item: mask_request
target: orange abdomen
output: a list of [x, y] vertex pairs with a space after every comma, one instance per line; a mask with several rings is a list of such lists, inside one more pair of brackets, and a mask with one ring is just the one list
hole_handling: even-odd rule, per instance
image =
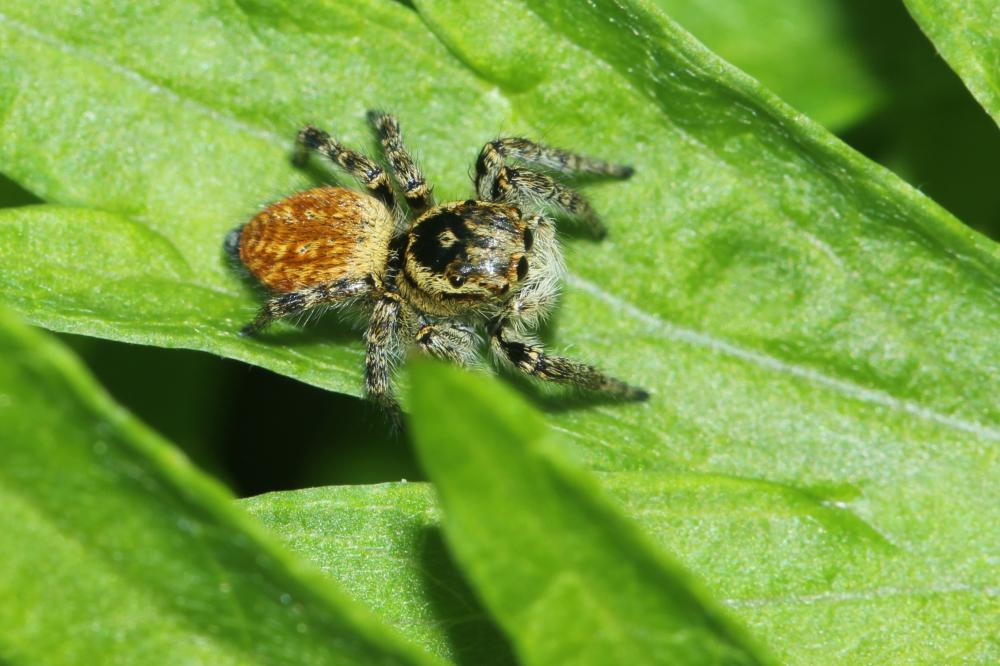
[[242, 228], [239, 239], [239, 257], [254, 276], [273, 291], [288, 292], [352, 277], [364, 277], [372, 273], [381, 273], [388, 253], [388, 244], [393, 228], [392, 217], [384, 205], [370, 196], [340, 187], [321, 187], [296, 194], [269, 205]]

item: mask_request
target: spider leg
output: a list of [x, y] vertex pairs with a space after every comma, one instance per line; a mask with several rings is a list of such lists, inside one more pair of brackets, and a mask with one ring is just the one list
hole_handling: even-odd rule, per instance
[[571, 385], [617, 398], [640, 401], [648, 399], [648, 394], [645, 390], [631, 386], [589, 365], [563, 357], [547, 354], [541, 345], [521, 337], [507, 323], [501, 323], [493, 332], [491, 338], [491, 346], [496, 356], [509, 363], [520, 372], [545, 381]]
[[551, 169], [565, 174], [586, 173], [625, 179], [630, 177], [634, 171], [630, 166], [613, 164], [597, 159], [576, 154], [560, 149], [539, 144], [527, 139], [516, 137], [495, 139], [483, 147], [477, 162], [477, 184], [484, 175], [494, 176], [504, 164], [504, 159], [509, 158]]
[[366, 347], [365, 366], [365, 385], [367, 396], [383, 409], [391, 425], [396, 432], [402, 429], [402, 412], [393, 394], [392, 385], [393, 370], [399, 359], [400, 353], [399, 334], [402, 305], [398, 295], [393, 292], [384, 292], [375, 305], [365, 335]]
[[380, 166], [364, 155], [343, 146], [325, 132], [312, 126], [305, 126], [299, 133], [297, 139], [299, 145], [306, 149], [313, 149], [342, 168], [357, 179], [391, 211], [395, 208], [395, 198], [388, 177]]
[[377, 133], [394, 177], [402, 190], [405, 198], [414, 216], [418, 216], [435, 205], [432, 189], [427, 184], [424, 176], [403, 143], [398, 120], [392, 115], [372, 110], [368, 114], [368, 118]]
[[416, 334], [416, 340], [421, 350], [435, 357], [465, 366], [471, 366], [475, 364], [476, 356], [476, 349], [479, 339], [474, 330], [466, 325], [444, 322], [427, 323], [420, 327]]
[[580, 194], [563, 184], [546, 175], [525, 169], [517, 169], [510, 167], [503, 167], [491, 187], [488, 195], [491, 200], [523, 205], [528, 204], [537, 207], [552, 207], [563, 211], [573, 217], [582, 220], [587, 226], [593, 236], [599, 239], [607, 235], [606, 229], [586, 199]]
[[565, 173], [589, 173], [622, 178], [629, 178], [634, 171], [631, 167], [613, 164], [541, 145], [522, 138], [503, 138], [485, 144], [477, 160], [475, 180], [478, 196], [489, 201], [503, 201], [514, 204], [554, 207], [584, 221], [596, 238], [604, 238], [606, 230], [586, 199], [569, 187], [544, 174], [527, 169], [520, 169], [507, 166], [505, 160], [512, 159]]
[[367, 280], [342, 280], [329, 284], [315, 286], [296, 291], [278, 294], [268, 299], [258, 312], [254, 320], [240, 330], [240, 336], [252, 336], [265, 328], [273, 322], [284, 317], [306, 311], [321, 305], [342, 302], [362, 295], [371, 289], [371, 283]]

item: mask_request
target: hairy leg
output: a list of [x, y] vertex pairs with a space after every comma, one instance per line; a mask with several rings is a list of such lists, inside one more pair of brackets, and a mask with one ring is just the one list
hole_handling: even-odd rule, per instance
[[400, 355], [399, 327], [402, 305], [397, 294], [387, 292], [376, 302], [365, 335], [366, 349], [365, 385], [367, 396], [383, 409], [394, 430], [400, 431], [403, 423], [401, 410], [393, 394], [392, 385], [393, 372]]
[[600, 238], [606, 237], [606, 230], [585, 198], [574, 190], [549, 176], [526, 168], [507, 167], [506, 160], [511, 159], [568, 174], [587, 173], [623, 178], [629, 178], [634, 171], [631, 167], [613, 164], [535, 143], [524, 138], [503, 138], [485, 144], [477, 160], [475, 181], [478, 197], [488, 200], [540, 207], [552, 206], [586, 222], [593, 236]]
[[630, 177], [633, 173], [632, 167], [614, 164], [536, 143], [527, 139], [515, 137], [497, 139], [484, 145], [477, 161], [476, 170], [477, 187], [481, 179], [491, 180], [504, 164], [505, 158], [515, 159], [526, 163], [540, 166], [566, 174], [585, 173], [608, 176], [622, 179]]
[[366, 280], [342, 280], [329, 284], [276, 295], [268, 299], [258, 312], [254, 320], [245, 326], [239, 333], [243, 336], [251, 336], [262, 330], [276, 320], [306, 311], [321, 305], [339, 303], [363, 295], [371, 289], [371, 283]]
[[545, 381], [576, 386], [584, 389], [627, 400], [644, 400], [648, 398], [648, 394], [645, 390], [631, 386], [606, 374], [592, 366], [560, 356], [548, 355], [540, 344], [518, 338], [512, 330], [501, 327], [494, 332], [491, 338], [491, 345], [494, 352], [498, 357], [508, 362], [521, 372]]
[[603, 238], [608, 234], [606, 229], [586, 199], [574, 190], [546, 175], [525, 169], [515, 169], [511, 167], [503, 167], [499, 173], [497, 179], [490, 185], [489, 192], [480, 192], [480, 196], [486, 197], [491, 200], [523, 205], [528, 204], [538, 208], [549, 207], [561, 210], [573, 217], [582, 220], [595, 238]]
[[427, 184], [424, 176], [403, 143], [398, 121], [394, 116], [378, 111], [368, 111], [368, 118], [378, 134], [383, 150], [391, 168], [393, 175], [403, 192], [405, 198], [415, 217], [435, 205], [434, 197], [431, 189]]
[[298, 133], [298, 144], [304, 148], [315, 150], [328, 159], [337, 164], [351, 175], [356, 178], [391, 210], [395, 207], [395, 198], [388, 177], [380, 166], [362, 154], [344, 147], [327, 133], [312, 126], [306, 126]]
[[432, 356], [446, 360], [465, 366], [470, 366], [475, 363], [476, 355], [476, 349], [479, 339], [474, 330], [470, 327], [458, 324], [443, 322], [425, 324], [416, 332], [416, 340], [421, 349]]

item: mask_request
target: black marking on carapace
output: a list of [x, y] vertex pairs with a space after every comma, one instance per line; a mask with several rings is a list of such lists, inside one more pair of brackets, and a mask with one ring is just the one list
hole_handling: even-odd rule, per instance
[[[435, 272], [441, 273], [455, 259], [466, 255], [466, 245], [472, 239], [472, 235], [463, 217], [450, 210], [443, 210], [421, 220], [412, 231], [408, 251], [420, 264]], [[447, 248], [440, 243], [440, 235], [448, 230], [458, 239]]]
[[405, 266], [401, 272], [404, 280], [408, 285], [419, 292], [420, 288], [416, 280], [414, 279]]
[[[517, 233], [517, 227], [511, 216], [506, 214], [500, 209], [494, 209], [493, 214], [489, 218], [491, 223], [497, 230], [512, 234]], [[517, 215], [516, 219], [520, 219], [520, 213], [514, 209]]]

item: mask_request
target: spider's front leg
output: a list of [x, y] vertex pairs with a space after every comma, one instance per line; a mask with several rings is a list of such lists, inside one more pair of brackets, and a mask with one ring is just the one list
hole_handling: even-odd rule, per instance
[[377, 132], [385, 156], [388, 161], [395, 179], [401, 189], [414, 217], [418, 216], [436, 204], [431, 187], [427, 185], [425, 177], [404, 145], [398, 121], [394, 116], [379, 111], [369, 110], [367, 118]]
[[506, 323], [500, 323], [491, 336], [491, 347], [496, 355], [524, 374], [549, 382], [571, 385], [619, 399], [640, 401], [648, 399], [648, 392], [640, 388], [631, 386], [620, 380], [610, 376], [590, 365], [559, 356], [549, 355], [539, 343], [528, 340], [520, 336]]
[[300, 290], [278, 294], [268, 299], [258, 312], [254, 320], [241, 329], [240, 336], [251, 336], [259, 332], [278, 319], [304, 312], [321, 305], [340, 303], [363, 295], [371, 289], [370, 281], [362, 279], [345, 279], [329, 284], [315, 286]]
[[401, 409], [393, 394], [392, 385], [393, 371], [399, 360], [401, 347], [399, 339], [400, 321], [403, 306], [397, 293], [388, 291], [383, 293], [375, 303], [365, 335], [366, 346], [365, 367], [365, 386], [368, 397], [383, 409], [394, 431], [401, 431], [403, 423]]
[[544, 174], [532, 170], [506, 166], [506, 160], [511, 159], [568, 174], [587, 173], [625, 179], [632, 175], [633, 170], [630, 166], [617, 165], [546, 146], [521, 138], [501, 138], [486, 144], [477, 159], [475, 180], [478, 196], [489, 201], [502, 201], [519, 205], [552, 206], [586, 222], [595, 238], [603, 238], [607, 231], [585, 198], [569, 187]]
[[468, 367], [475, 364], [477, 347], [479, 342], [479, 338], [471, 327], [461, 324], [446, 322], [425, 323], [416, 333], [416, 340], [421, 350], [435, 357]]

